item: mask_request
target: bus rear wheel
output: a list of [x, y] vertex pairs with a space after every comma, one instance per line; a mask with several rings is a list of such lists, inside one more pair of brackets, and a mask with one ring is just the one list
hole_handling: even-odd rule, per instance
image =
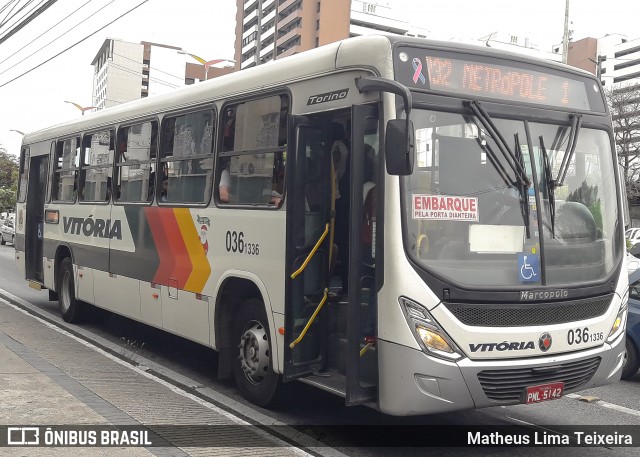
[[234, 321], [233, 330], [234, 344], [237, 344], [238, 356], [233, 363], [233, 372], [237, 387], [244, 398], [259, 406], [266, 406], [274, 399], [279, 383], [279, 377], [273, 370], [271, 344], [268, 323], [262, 302], [257, 299], [250, 299], [244, 302]]
[[63, 319], [67, 322], [72, 323], [78, 323], [81, 319], [82, 309], [83, 305], [80, 301], [76, 299], [75, 292], [75, 286], [72, 260], [68, 256], [61, 261], [57, 288], [60, 311]]

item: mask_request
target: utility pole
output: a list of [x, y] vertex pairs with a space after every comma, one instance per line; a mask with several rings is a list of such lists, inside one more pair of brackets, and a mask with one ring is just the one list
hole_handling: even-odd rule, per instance
[[562, 62], [566, 65], [568, 57], [569, 33], [569, 1], [571, 0], [566, 0], [565, 13], [564, 29], [563, 40], [563, 47]]

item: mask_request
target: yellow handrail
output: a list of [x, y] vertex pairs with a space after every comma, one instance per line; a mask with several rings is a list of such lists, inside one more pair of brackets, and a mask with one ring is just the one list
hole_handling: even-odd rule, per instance
[[374, 343], [366, 343], [366, 345], [361, 349], [360, 353], [360, 357], [363, 357], [369, 349], [375, 345]]
[[316, 308], [314, 312], [305, 326], [301, 333], [290, 345], [291, 349], [295, 347], [304, 337], [309, 328], [315, 319], [317, 315], [327, 300], [328, 294], [328, 288], [325, 288], [324, 295], [322, 299]]
[[[335, 219], [335, 202], [336, 191], [335, 170], [333, 160], [331, 156], [331, 206], [330, 223], [326, 224], [325, 230], [316, 244], [299, 269], [291, 275], [291, 279], [295, 279], [305, 268], [323, 241], [328, 233], [330, 233], [329, 250], [329, 266], [331, 266], [333, 254], [333, 246]], [[301, 333], [290, 345], [291, 349], [295, 347], [305, 336], [309, 328], [317, 316], [319, 312], [327, 300], [329, 291], [327, 286], [324, 291], [324, 296], [318, 305]]]
[[322, 243], [329, 231], [329, 224], [326, 224], [325, 230], [323, 232], [321, 236], [303, 263], [300, 268], [291, 275], [291, 279], [295, 279], [300, 273], [302, 273]]

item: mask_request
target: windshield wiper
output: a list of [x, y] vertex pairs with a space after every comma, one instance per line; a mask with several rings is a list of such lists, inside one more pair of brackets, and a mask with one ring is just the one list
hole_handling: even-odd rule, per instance
[[582, 119], [582, 114], [572, 114], [571, 117], [572, 122], [567, 144], [567, 148], [565, 151], [554, 185], [554, 187], [559, 187], [563, 185], [570, 163], [576, 147], [578, 135], [581, 127]]
[[554, 195], [556, 184], [554, 180], [553, 180], [551, 168], [547, 151], [544, 142], [542, 134], [539, 138], [540, 146], [542, 153], [545, 178], [545, 185], [549, 207], [550, 213], [551, 233], [553, 238], [555, 238], [555, 193]]
[[[529, 205], [527, 188], [522, 180], [520, 181], [520, 185], [518, 189], [520, 194], [521, 203], [521, 210], [526, 231], [526, 237], [530, 239], [530, 229], [529, 225], [530, 215], [530, 209]], [[515, 140], [517, 155], [518, 162], [524, 169], [524, 155], [521, 148], [518, 134], [516, 133], [514, 136]]]
[[469, 107], [472, 112], [480, 121], [483, 126], [494, 140], [505, 160], [514, 173], [516, 179], [511, 183], [517, 187], [522, 183], [527, 189], [531, 184], [522, 165], [516, 156], [511, 150], [503, 137], [500, 133], [489, 115], [477, 100], [464, 102]]

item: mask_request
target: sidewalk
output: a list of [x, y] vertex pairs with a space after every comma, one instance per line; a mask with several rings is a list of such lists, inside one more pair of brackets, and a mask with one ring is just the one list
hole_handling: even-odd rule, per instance
[[[112, 430], [126, 426], [143, 430], [148, 426], [155, 437], [165, 438], [166, 447], [157, 447], [160, 441], [152, 440], [154, 445], [143, 447], [0, 447], [0, 455], [45, 456], [73, 455], [90, 456], [99, 455], [122, 456], [253, 455], [259, 456], [304, 455], [304, 451], [286, 446], [277, 438], [249, 425], [241, 419], [176, 388], [61, 330], [24, 312], [0, 298], [0, 422], [3, 434], [8, 433], [7, 426], [59, 426], [63, 425], [104, 426]], [[7, 436], [0, 436], [0, 443], [7, 443]]]

